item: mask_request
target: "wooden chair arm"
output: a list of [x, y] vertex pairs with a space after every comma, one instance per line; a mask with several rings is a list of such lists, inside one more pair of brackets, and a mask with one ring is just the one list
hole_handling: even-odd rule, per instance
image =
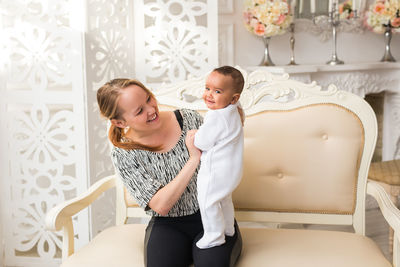
[[87, 207], [97, 199], [102, 193], [111, 188], [115, 187], [117, 177], [114, 175], [103, 178], [95, 183], [85, 192], [78, 196], [74, 198], [59, 204], [52, 208], [46, 215], [45, 224], [47, 229], [53, 231], [59, 231], [64, 225], [66, 219], [70, 218], [83, 209]]
[[377, 183], [373, 181], [369, 180], [367, 184], [367, 193], [375, 198], [378, 203], [380, 209], [385, 219], [392, 228], [400, 234], [400, 211], [391, 200], [389, 196], [382, 186]]
[[391, 200], [389, 196], [382, 186], [375, 182], [368, 179], [367, 186], [367, 193], [375, 198], [378, 204], [383, 216], [390, 226], [394, 231], [393, 254], [393, 266], [400, 266], [400, 249], [399, 245], [400, 233], [400, 211]]
[[97, 199], [101, 194], [107, 190], [116, 186], [116, 181], [117, 177], [113, 175], [103, 178], [90, 186], [88, 190], [77, 197], [74, 198], [59, 204], [54, 207], [46, 214], [45, 223], [46, 229], [53, 231], [63, 230], [63, 239], [62, 256], [63, 260], [69, 256], [74, 253], [74, 231], [72, 221], [72, 217], [77, 213], [83, 209], [87, 207]]

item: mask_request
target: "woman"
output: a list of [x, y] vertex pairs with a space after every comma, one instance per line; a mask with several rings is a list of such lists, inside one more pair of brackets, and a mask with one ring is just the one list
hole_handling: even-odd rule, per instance
[[112, 159], [115, 167], [129, 192], [133, 195], [140, 206], [152, 217], [146, 229], [144, 244], [144, 252], [145, 265], [151, 267], [170, 267], [188, 266], [194, 262], [195, 266], [221, 267], [234, 265], [240, 254], [242, 243], [239, 230], [235, 223], [235, 235], [226, 239], [226, 244], [208, 249], [198, 249], [195, 244], [202, 237], [203, 231], [197, 198], [196, 177], [201, 153], [193, 144], [193, 134], [186, 134], [189, 130], [198, 128], [202, 122], [202, 117], [195, 111], [184, 109], [173, 111], [159, 112], [156, 99], [150, 91], [142, 84], [136, 80], [124, 79], [114, 79], [100, 88], [97, 93], [97, 98], [101, 114], [111, 121], [109, 137], [114, 146], [112, 150]]

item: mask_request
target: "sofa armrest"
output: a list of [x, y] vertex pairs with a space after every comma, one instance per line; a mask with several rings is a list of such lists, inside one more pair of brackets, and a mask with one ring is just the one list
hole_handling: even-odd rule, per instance
[[394, 231], [393, 254], [393, 266], [400, 266], [400, 249], [399, 245], [400, 231], [400, 211], [391, 200], [389, 196], [382, 186], [375, 182], [368, 179], [367, 186], [367, 193], [375, 198], [378, 204], [383, 216], [390, 226]]
[[97, 199], [102, 193], [111, 188], [115, 187], [117, 177], [114, 175], [113, 175], [103, 178], [95, 183], [85, 192], [78, 196], [74, 198], [59, 204], [54, 207], [46, 214], [45, 223], [46, 229], [53, 231], [63, 230], [63, 239], [62, 256], [63, 260], [70, 255], [74, 253], [74, 231], [72, 221], [72, 217], [77, 213], [83, 209], [87, 207]]

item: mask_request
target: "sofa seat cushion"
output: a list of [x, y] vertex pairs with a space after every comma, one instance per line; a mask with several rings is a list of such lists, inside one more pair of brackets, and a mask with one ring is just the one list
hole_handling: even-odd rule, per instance
[[110, 227], [100, 233], [88, 244], [80, 249], [74, 254], [69, 257], [60, 267], [109, 267], [113, 266], [124, 267], [143, 267], [144, 265], [143, 249], [144, 245], [144, 238], [146, 225], [142, 224], [128, 224], [126, 225]]
[[272, 267], [284, 266], [287, 267], [308, 267], [312, 266], [325, 267], [381, 267], [392, 266], [377, 246], [370, 238], [360, 235], [352, 233], [333, 231], [310, 230], [288, 229], [271, 229], [241, 228], [243, 243], [243, 249], [237, 267], [251, 267], [255, 266]]
[[[304, 230], [292, 229], [273, 229], [241, 228], [243, 243], [243, 249], [237, 267], [271, 266], [276, 267], [282, 266], [289, 267], [308, 267], [312, 266], [325, 267], [359, 267], [381, 267], [392, 266], [386, 259], [374, 242], [367, 237], [351, 233], [332, 231]], [[60, 267], [108, 267], [112, 266], [125, 267], [143, 267], [143, 246], [145, 229], [146, 225], [138, 224], [129, 224], [127, 225], [111, 227], [98, 234], [91, 242], [72, 255], [64, 263]]]

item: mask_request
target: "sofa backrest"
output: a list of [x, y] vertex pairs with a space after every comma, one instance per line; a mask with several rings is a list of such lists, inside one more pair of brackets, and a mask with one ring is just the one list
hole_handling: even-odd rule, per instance
[[364, 145], [364, 134], [363, 127], [358, 117], [352, 112], [336, 104], [324, 103], [319, 103], [287, 110], [270, 110], [247, 116], [244, 130], [245, 134], [244, 165], [243, 179], [233, 196], [236, 209], [241, 210], [342, 214], [353, 214], [355, 209], [357, 186], [358, 171]]
[[[329, 223], [353, 225], [356, 232], [363, 234], [366, 184], [369, 165], [375, 146], [377, 131], [375, 114], [369, 105], [361, 98], [349, 92], [338, 90], [333, 84], [323, 90], [314, 82], [307, 84], [289, 79], [289, 74], [275, 75], [268, 72], [264, 67], [249, 73], [238, 67], [246, 79], [240, 102], [246, 114], [244, 129], [245, 139], [243, 177], [233, 196], [237, 219], [245, 221], [289, 222], [300, 223]], [[200, 77], [164, 87], [155, 93], [162, 109], [189, 108], [205, 113], [206, 108], [201, 98], [204, 89], [205, 77]]]

